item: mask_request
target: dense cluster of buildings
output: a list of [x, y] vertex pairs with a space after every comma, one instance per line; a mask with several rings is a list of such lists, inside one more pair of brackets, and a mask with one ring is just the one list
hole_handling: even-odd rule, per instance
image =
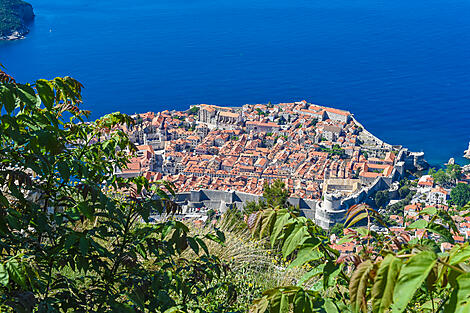
[[204, 189], [224, 191], [235, 191], [261, 196], [264, 183], [279, 179], [284, 181], [292, 196], [303, 199], [320, 199], [327, 194], [347, 198], [374, 184], [379, 178], [391, 179], [397, 177], [397, 168], [401, 174], [404, 170], [404, 158], [399, 156], [401, 147], [393, 147], [379, 140], [364, 129], [349, 112], [299, 101], [291, 103], [245, 105], [241, 107], [223, 107], [212, 105], [197, 105], [184, 112], [176, 111], [150, 112], [133, 116], [136, 122], [132, 128], [125, 130], [138, 147], [139, 151], [120, 175], [133, 176], [144, 175], [150, 179], [165, 179], [173, 182], [180, 193]]
[[[389, 218], [393, 226], [388, 229], [377, 225], [373, 225], [372, 229], [379, 232], [388, 233], [392, 232], [396, 236], [407, 242], [414, 239], [429, 239], [434, 241], [440, 245], [441, 251], [449, 251], [454, 245], [448, 241], [459, 243], [470, 241], [470, 211], [465, 209], [459, 208], [450, 204], [450, 199], [451, 189], [443, 187], [436, 183], [431, 175], [424, 175], [416, 180], [416, 187], [412, 187], [414, 193], [410, 202], [403, 207], [402, 213], [389, 215]], [[443, 221], [442, 214], [432, 221], [443, 226], [452, 236], [452, 240], [448, 239], [442, 242], [440, 236], [437, 232], [431, 232], [421, 228], [415, 228], [411, 225], [418, 220], [423, 220], [430, 222], [434, 215], [429, 213], [437, 210], [446, 212], [446, 216]], [[345, 243], [339, 243], [337, 236], [332, 236], [333, 248], [344, 253], [357, 253], [362, 247], [356, 239]], [[462, 175], [456, 183], [470, 184], [470, 167], [463, 167]], [[353, 230], [349, 229], [344, 229], [344, 235], [350, 235]], [[449, 227], [447, 222], [451, 219], [455, 227]]]

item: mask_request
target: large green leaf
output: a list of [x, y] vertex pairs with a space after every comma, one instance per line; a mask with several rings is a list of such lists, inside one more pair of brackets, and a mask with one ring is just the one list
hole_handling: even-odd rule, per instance
[[428, 225], [427, 230], [437, 234], [439, 235], [447, 242], [454, 244], [455, 242], [451, 233], [447, 228], [440, 224], [434, 223], [432, 223]]
[[424, 251], [411, 257], [402, 267], [394, 290], [393, 301], [393, 312], [395, 313], [404, 311], [418, 288], [420, 287], [437, 261], [437, 257], [434, 252], [428, 251]]
[[[7, 113], [9, 114], [15, 109], [16, 103], [14, 93], [12, 87], [2, 86], [0, 88], [0, 102], [4, 107]], [[1, 110], [1, 106], [0, 104], [0, 108]]]
[[388, 254], [381, 263], [376, 275], [373, 286], [371, 292], [371, 296], [372, 306], [373, 312], [380, 313], [385, 312], [390, 306], [393, 300], [393, 295], [395, 286], [402, 264], [401, 260], [395, 257], [391, 254]]
[[452, 293], [450, 298], [446, 304], [444, 308], [444, 313], [466, 313], [470, 312], [470, 273], [460, 274], [457, 278], [454, 277], [449, 279], [455, 279], [454, 284], [455, 288]]
[[293, 262], [289, 265], [289, 268], [293, 268], [296, 267], [301, 266], [311, 261], [320, 259], [323, 255], [323, 254], [318, 251], [318, 245], [312, 246], [307, 246], [300, 249], [296, 257]]
[[366, 310], [366, 295], [367, 287], [369, 279], [369, 275], [375, 265], [369, 260], [367, 260], [358, 265], [350, 280], [349, 288], [351, 305], [354, 312], [359, 312], [361, 309], [364, 313]]
[[324, 308], [326, 312], [327, 313], [341, 313], [338, 310], [338, 309], [332, 300], [327, 298], [324, 303]]
[[462, 262], [468, 261], [470, 258], [470, 247], [467, 242], [465, 245], [466, 246], [461, 247], [454, 253], [450, 255], [449, 262], [450, 265], [454, 265], [458, 264]]
[[89, 242], [87, 238], [85, 236], [81, 236], [79, 241], [79, 245], [80, 251], [84, 257], [88, 252], [89, 248]]
[[25, 271], [22, 265], [15, 259], [10, 259], [6, 264], [6, 268], [8, 271], [9, 276], [13, 281], [19, 285], [24, 288], [26, 288], [26, 282], [27, 280]]
[[300, 224], [296, 224], [293, 231], [290, 234], [285, 240], [282, 249], [283, 256], [286, 257], [290, 255], [293, 251], [307, 239], [309, 238], [308, 235], [308, 230], [306, 226]]
[[36, 94], [34, 90], [31, 86], [27, 85], [17, 85], [18, 96], [20, 100], [24, 103], [28, 105], [35, 106], [38, 104], [38, 99]]
[[282, 231], [283, 231], [285, 225], [294, 223], [293, 222], [291, 218], [291, 216], [287, 210], [281, 210], [277, 212], [276, 221], [273, 228], [270, 239], [272, 247], [273, 247]]
[[456, 298], [457, 300], [455, 313], [466, 313], [470, 312], [470, 273], [466, 273], [459, 276], [458, 275], [457, 282], [458, 287], [457, 289]]
[[407, 227], [406, 226], [406, 230], [415, 229], [423, 229], [427, 227], [428, 226], [428, 222], [424, 220], [418, 220], [412, 223]]
[[419, 214], [423, 215], [425, 214], [428, 215], [435, 215], [437, 213], [437, 209], [434, 207], [428, 207], [419, 212], [421, 213]]
[[54, 98], [55, 96], [50, 82], [46, 80], [42, 79], [36, 81], [36, 87], [38, 91], [38, 94], [44, 104], [46, 108], [50, 110], [53, 106], [54, 102]]

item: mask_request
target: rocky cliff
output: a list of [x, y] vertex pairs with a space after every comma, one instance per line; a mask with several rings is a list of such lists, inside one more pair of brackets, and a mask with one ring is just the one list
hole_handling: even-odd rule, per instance
[[32, 22], [34, 18], [34, 14], [32, 6], [28, 3], [21, 0], [0, 0], [0, 40], [9, 40], [20, 39], [24, 37], [29, 31], [28, 25]]

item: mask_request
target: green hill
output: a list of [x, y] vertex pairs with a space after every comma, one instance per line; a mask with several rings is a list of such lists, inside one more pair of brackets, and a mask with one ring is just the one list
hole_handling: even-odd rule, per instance
[[16, 39], [20, 38], [26, 34], [29, 30], [27, 24], [31, 22], [34, 18], [33, 8], [30, 4], [21, 0], [0, 0], [0, 39]]

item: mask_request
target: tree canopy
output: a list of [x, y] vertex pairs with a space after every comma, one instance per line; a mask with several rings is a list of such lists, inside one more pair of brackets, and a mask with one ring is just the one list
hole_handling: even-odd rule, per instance
[[[119, 125], [132, 124], [132, 118], [119, 113], [109, 114], [93, 122], [84, 122], [90, 112], [80, 109], [82, 84], [69, 77], [39, 80], [32, 84], [20, 84], [6, 74], [0, 71], [0, 107], [2, 111], [0, 124], [0, 311], [10, 312], [154, 312], [199, 310], [201, 299], [216, 291], [211, 286], [211, 282], [224, 275], [222, 263], [208, 252], [207, 243], [213, 241], [223, 244], [224, 236], [218, 230], [190, 236], [188, 227], [181, 222], [170, 218], [149, 224], [149, 216], [154, 213], [171, 216], [178, 209], [172, 200], [174, 193], [172, 185], [163, 181], [152, 183], [142, 177], [126, 179], [115, 175], [115, 169], [125, 167], [135, 148]], [[195, 255], [191, 258], [180, 258], [191, 249]], [[226, 284], [220, 284], [221, 291]]]
[[466, 205], [466, 204], [470, 202], [470, 188], [469, 184], [459, 183], [451, 190], [450, 197], [451, 202], [456, 205], [460, 207], [462, 207]]

